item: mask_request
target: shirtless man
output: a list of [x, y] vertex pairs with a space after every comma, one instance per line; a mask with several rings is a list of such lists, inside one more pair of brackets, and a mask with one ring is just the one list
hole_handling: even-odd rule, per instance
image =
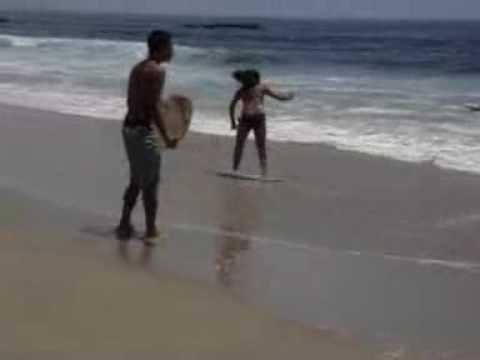
[[127, 106], [128, 108], [122, 131], [126, 151], [130, 167], [130, 182], [125, 191], [123, 199], [124, 203], [120, 222], [116, 230], [117, 236], [120, 240], [129, 240], [134, 232], [131, 222], [131, 213], [135, 206], [138, 196], [142, 191], [146, 229], [144, 240], [145, 245], [149, 246], [154, 245], [153, 238], [157, 237], [157, 229], [155, 224], [157, 209], [157, 192], [160, 176], [161, 154], [154, 130], [155, 126], [169, 148], [176, 148], [176, 141], [168, 138], [162, 118], [157, 105], [162, 95], [166, 73], [162, 64], [170, 61], [173, 56], [173, 48], [171, 36], [168, 32], [157, 30], [150, 33], [148, 40], [149, 54], [147, 58], [136, 65], [131, 71], [129, 80]]

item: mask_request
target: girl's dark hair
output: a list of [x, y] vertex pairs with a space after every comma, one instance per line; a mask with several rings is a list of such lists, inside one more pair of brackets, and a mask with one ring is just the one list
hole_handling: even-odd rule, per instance
[[232, 77], [239, 82], [240, 82], [243, 88], [248, 89], [252, 88], [256, 86], [260, 83], [261, 78], [260, 74], [257, 70], [253, 69], [250, 69], [246, 70], [239, 70], [235, 71], [232, 73]]

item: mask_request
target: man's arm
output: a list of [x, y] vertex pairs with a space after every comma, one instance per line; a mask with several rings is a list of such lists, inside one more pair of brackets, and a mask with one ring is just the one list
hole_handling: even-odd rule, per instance
[[156, 68], [149, 71], [148, 82], [148, 90], [145, 95], [145, 106], [147, 107], [149, 115], [153, 118], [154, 123], [157, 127], [161, 135], [168, 147], [174, 147], [175, 142], [170, 139], [166, 131], [162, 115], [159, 109], [159, 101], [161, 101], [165, 80], [165, 70], [160, 68]]
[[240, 98], [240, 90], [238, 90], [235, 94], [231, 101], [229, 108], [229, 112], [230, 116], [232, 130], [236, 128], [235, 113], [235, 111], [236, 105]]
[[286, 93], [282, 93], [275, 91], [272, 90], [269, 86], [265, 86], [264, 89], [264, 93], [269, 96], [275, 99], [282, 101], [288, 101], [293, 99], [294, 98], [294, 94], [291, 92]]

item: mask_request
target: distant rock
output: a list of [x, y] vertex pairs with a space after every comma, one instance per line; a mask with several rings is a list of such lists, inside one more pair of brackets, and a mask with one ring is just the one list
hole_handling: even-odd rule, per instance
[[10, 19], [9, 19], [5, 17], [0, 17], [0, 23], [6, 23], [10, 22]]
[[210, 29], [208, 30], [227, 28], [237, 29], [250, 30], [260, 30], [262, 29], [261, 25], [254, 23], [210, 23], [206, 24], [188, 24], [184, 25], [184, 27], [198, 29], [198, 28], [203, 29]]

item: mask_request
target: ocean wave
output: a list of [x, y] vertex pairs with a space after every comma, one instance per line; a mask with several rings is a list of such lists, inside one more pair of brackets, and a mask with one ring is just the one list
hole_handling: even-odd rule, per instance
[[51, 37], [29, 37], [1, 34], [0, 35], [0, 46], [18, 48], [56, 48], [54, 49], [72, 47], [78, 48], [79, 47], [87, 49], [103, 49], [107, 50], [126, 44], [130, 46], [136, 43], [121, 41], [106, 40], [92, 39], [63, 38]]
[[346, 111], [344, 112], [356, 114], [379, 115], [387, 115], [406, 116], [414, 114], [414, 111], [410, 110], [402, 109], [397, 109], [371, 106], [371, 107], [366, 106], [364, 107], [356, 107], [344, 110]]
[[464, 63], [466, 64], [458, 64], [449, 68], [448, 71], [449, 72], [453, 74], [464, 75], [469, 75], [480, 74], [480, 65], [476, 64]]
[[270, 53], [255, 52], [241, 51], [231, 51], [223, 60], [223, 62], [228, 65], [263, 65], [267, 64], [269, 65], [282, 64], [286, 63], [281, 58]]
[[[146, 46], [144, 42], [136, 42], [121, 40], [88, 39], [76, 38], [41, 37], [28, 37], [4, 34], [0, 34], [0, 47], [23, 48], [35, 48], [54, 49], [71, 48], [89, 50], [108, 51], [122, 49], [132, 49], [146, 51]], [[181, 45], [177, 45], [175, 48], [183, 55], [192, 56], [205, 53], [205, 49]]]
[[[392, 125], [388, 118], [393, 115], [381, 109], [372, 108], [367, 111], [379, 112], [387, 118], [376, 120], [358, 118], [355, 114], [341, 113], [324, 114], [318, 120], [318, 110], [303, 111], [301, 103], [299, 107], [286, 112], [278, 108], [270, 110], [271, 123], [269, 136], [272, 140], [288, 142], [293, 141], [301, 143], [326, 143], [341, 149], [366, 153], [417, 163], [427, 162], [443, 167], [480, 173], [479, 148], [468, 134], [432, 124], [427, 127], [419, 120], [410, 119], [411, 115], [405, 115], [411, 121], [396, 121]], [[105, 84], [93, 88], [89, 81], [95, 82], [92, 77], [87, 81], [83, 81], [72, 86], [71, 81], [30, 84], [23, 83], [9, 84], [0, 84], [0, 97], [2, 101], [17, 105], [95, 117], [121, 119], [125, 110], [123, 91], [119, 93], [120, 83], [113, 87], [109, 85], [113, 78], [104, 78]], [[229, 129], [225, 126], [225, 116], [220, 107], [222, 103], [215, 103], [202, 98], [198, 103], [193, 129], [200, 132], [224, 135], [229, 134]], [[204, 111], [214, 104], [213, 110]]]
[[[56, 51], [67, 50], [82, 52], [87, 56], [94, 54], [103, 54], [107, 57], [117, 54], [128, 54], [140, 57], [146, 55], [146, 45], [142, 42], [136, 42], [120, 40], [87, 39], [73, 38], [41, 37], [28, 37], [0, 34], [0, 48], [32, 48]], [[176, 62], [182, 63], [211, 65], [240, 66], [271, 65], [286, 63], [286, 61], [274, 53], [263, 50], [246, 50], [238, 49], [197, 47], [184, 45], [176, 45]]]
[[34, 38], [28, 37], [24, 37], [8, 35], [0, 35], [0, 46], [7, 48], [8, 47], [34, 47], [38, 44], [38, 40]]
[[180, 61], [184, 60], [191, 63], [200, 63], [206, 65], [240, 66], [262, 66], [288, 64], [288, 60], [271, 51], [261, 50], [230, 49], [226, 48], [199, 48], [195, 49], [180, 47]]
[[0, 48], [6, 48], [13, 47], [13, 42], [9, 39], [0, 38]]
[[[379, 96], [377, 97], [385, 96], [396, 97], [396, 99], [405, 98], [409, 96], [407, 92], [396, 89], [387, 89], [368, 87], [363, 87], [359, 85], [355, 86], [356, 87], [343, 85], [341, 86], [324, 86], [319, 89], [320, 91], [325, 93], [342, 94], [349, 95], [347, 94], [357, 95], [359, 94], [371, 96]], [[343, 82], [349, 83], [353, 81], [349, 79]]]
[[[178, 45], [176, 49], [176, 57], [169, 71], [174, 82], [166, 84], [169, 90], [175, 85], [182, 92], [198, 98], [198, 112], [193, 126], [196, 131], [224, 135], [230, 133], [225, 124], [225, 109], [235, 85], [229, 74], [234, 67], [258, 66], [270, 73], [269, 80], [279, 84], [288, 84], [298, 95], [296, 102], [270, 108], [267, 104], [271, 121], [270, 138], [277, 141], [291, 141], [307, 143], [326, 143], [342, 149], [357, 151], [418, 163], [426, 161], [438, 166], [480, 172], [480, 155], [476, 146], [480, 127], [475, 125], [471, 114], [461, 108], [449, 107], [448, 103], [463, 102], [458, 96], [469, 96], [477, 91], [471, 87], [459, 95], [455, 90], [456, 83], [462, 88], [463, 82], [432, 80], [418, 82], [410, 79], [366, 76], [360, 72], [342, 72], [336, 68], [320, 69], [315, 74], [304, 68], [276, 67], [289, 61], [288, 57], [267, 49], [242, 50], [223, 47], [206, 47]], [[132, 65], [146, 54], [144, 42], [45, 37], [29, 37], [0, 34], [0, 45], [5, 47], [0, 60], [0, 100], [18, 105], [103, 118], [121, 118], [124, 111], [124, 96], [128, 72]]]

